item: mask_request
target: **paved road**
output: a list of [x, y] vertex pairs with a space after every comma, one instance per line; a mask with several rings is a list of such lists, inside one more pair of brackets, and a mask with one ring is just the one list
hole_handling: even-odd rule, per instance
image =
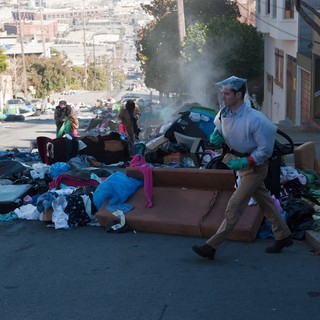
[[[0, 289], [0, 300], [1, 320], [75, 319], [150, 320], [230, 320], [238, 319], [255, 320], [278, 320], [282, 319], [297, 320], [317, 318], [320, 311], [320, 265], [319, 256], [314, 256], [310, 251], [311, 247], [304, 241], [295, 241], [294, 245], [281, 254], [272, 255], [264, 253], [264, 248], [272, 243], [271, 239], [266, 240], [258, 239], [252, 243], [246, 243], [227, 241], [218, 252], [215, 261], [204, 260], [195, 255], [191, 250], [193, 243], [202, 243], [205, 239], [161, 234], [138, 233], [110, 234], [102, 227], [87, 227], [64, 230], [55, 230], [46, 226], [43, 222], [19, 220], [14, 222], [0, 222], [0, 269], [2, 273]], [[30, 141], [40, 135], [54, 137], [55, 128], [51, 115], [38, 119], [32, 118], [20, 123], [0, 123], [1, 140], [0, 149], [15, 147], [30, 147]], [[303, 134], [298, 140], [311, 138]]]
[[0, 124], [0, 150], [5, 150], [10, 149], [17, 148], [21, 151], [25, 151], [30, 150], [31, 146], [31, 142], [35, 140], [38, 136], [44, 136], [52, 138], [56, 137], [55, 136], [55, 125], [53, 119], [53, 113], [47, 114], [49, 115], [38, 117], [31, 117], [33, 116], [26, 117], [26, 120], [22, 122], [6, 122], [2, 121]]
[[85, 227], [66, 230], [56, 230], [46, 227], [43, 222], [19, 220], [21, 221], [0, 223], [1, 254], [0, 267], [2, 273], [0, 291], [1, 320], [83, 319], [142, 320], [230, 320], [238, 319], [255, 320], [290, 320], [317, 319], [320, 311], [320, 291], [319, 256], [312, 255], [310, 248], [305, 242], [297, 241], [281, 254], [266, 254], [263, 249], [273, 241], [258, 239], [252, 243], [228, 241], [220, 248], [214, 261], [203, 259], [195, 255], [191, 250], [191, 245], [204, 241], [198, 238], [159, 234], [137, 233], [111, 234], [101, 227]]

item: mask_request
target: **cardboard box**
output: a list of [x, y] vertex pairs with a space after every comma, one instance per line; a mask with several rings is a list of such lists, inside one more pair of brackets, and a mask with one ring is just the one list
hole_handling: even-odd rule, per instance
[[188, 153], [171, 153], [171, 154], [164, 156], [163, 160], [164, 164], [177, 163], [183, 163], [183, 159], [186, 158], [191, 158], [191, 155]]
[[154, 151], [158, 149], [161, 146], [169, 141], [170, 140], [163, 135], [161, 136], [156, 138], [150, 141], [146, 144], [146, 149], [149, 151]]
[[195, 167], [198, 168], [200, 167], [201, 161], [199, 155], [195, 153], [172, 153], [164, 157], [163, 162], [164, 164], [177, 163], [177, 164], [182, 163], [184, 162], [184, 158], [191, 158], [193, 162]]
[[46, 209], [46, 207], [43, 212], [43, 221], [48, 222], [52, 222], [52, 220], [53, 208]]

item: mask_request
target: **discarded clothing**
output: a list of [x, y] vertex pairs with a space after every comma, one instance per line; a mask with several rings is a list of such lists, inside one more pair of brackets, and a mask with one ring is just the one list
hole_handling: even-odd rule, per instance
[[61, 174], [50, 182], [49, 183], [49, 188], [50, 190], [54, 188], [56, 189], [60, 189], [62, 184], [73, 187], [86, 186], [98, 186], [99, 182], [98, 181], [94, 179], [86, 180], [75, 178], [65, 173], [66, 174]]
[[83, 199], [80, 195], [70, 195], [66, 197], [67, 203], [67, 205], [65, 209], [65, 212], [68, 216], [68, 224], [70, 227], [77, 226], [85, 226], [91, 221], [87, 213], [86, 214], [86, 210]]
[[130, 163], [130, 166], [135, 168], [141, 172], [143, 173], [144, 179], [144, 191], [147, 198], [147, 201], [145, 205], [148, 208], [152, 207], [152, 200], [153, 184], [152, 169], [149, 164], [145, 161], [145, 158], [141, 155], [136, 153]]
[[112, 211], [114, 211], [118, 209], [122, 211], [122, 206], [127, 200], [139, 187], [143, 185], [143, 181], [129, 177], [125, 173], [119, 172], [115, 172], [102, 183], [98, 186], [93, 195], [93, 200], [95, 205], [98, 209], [101, 207], [105, 200], [110, 199], [109, 204], [111, 206], [113, 206]]
[[53, 208], [52, 221], [54, 223], [55, 229], [65, 229], [69, 228], [68, 221], [68, 216], [64, 211], [67, 206], [67, 201], [65, 197], [63, 196], [59, 196], [59, 197], [53, 200], [52, 205]]
[[14, 211], [16, 215], [17, 215], [19, 219], [35, 220], [39, 220], [40, 218], [40, 213], [37, 209], [37, 207], [31, 204], [26, 204], [28, 205], [23, 205], [20, 207], [15, 209]]
[[17, 214], [13, 211], [11, 212], [3, 214], [0, 214], [0, 222], [7, 222], [17, 220], [18, 218]]

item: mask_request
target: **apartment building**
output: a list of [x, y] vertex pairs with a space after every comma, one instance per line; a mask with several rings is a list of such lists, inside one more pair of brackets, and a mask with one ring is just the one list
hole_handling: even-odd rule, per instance
[[37, 36], [40, 40], [42, 37], [44, 41], [53, 41], [58, 35], [58, 25], [57, 21], [42, 21], [34, 20], [36, 21], [26, 20], [20, 24], [15, 22], [10, 22], [4, 23], [4, 30], [10, 35], [20, 35], [20, 26], [23, 30], [23, 34], [24, 38], [31, 39]]
[[[320, 107], [315, 94], [316, 88], [320, 94], [319, 67], [319, 58], [315, 52], [315, 32], [302, 18], [295, 9], [294, 0], [256, 0], [256, 24], [258, 31], [262, 32], [265, 40], [264, 85], [265, 90], [264, 95], [263, 111], [270, 117], [274, 123], [278, 123], [282, 121], [288, 121], [294, 125], [317, 125], [317, 119], [320, 118]], [[319, 0], [305, 0], [309, 5], [313, 7], [319, 6]]]

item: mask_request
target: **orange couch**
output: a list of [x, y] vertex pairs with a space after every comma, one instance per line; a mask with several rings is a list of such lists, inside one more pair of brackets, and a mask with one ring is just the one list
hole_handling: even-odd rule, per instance
[[[199, 169], [187, 168], [153, 168], [153, 206], [150, 208], [145, 208], [146, 198], [143, 187], [139, 188], [127, 201], [135, 208], [126, 214], [126, 223], [130, 230], [181, 235], [205, 237], [209, 237], [214, 234], [217, 230], [224, 217], [224, 211], [228, 201], [234, 190], [234, 172], [229, 170]], [[259, 230], [263, 217], [258, 206], [248, 206], [244, 214], [234, 229], [229, 236], [230, 240], [246, 241], [247, 242], [254, 241]], [[106, 200], [96, 215], [99, 222], [102, 226], [106, 226], [117, 218], [110, 212], [105, 209], [109, 200]], [[143, 179], [143, 174], [136, 169], [130, 167], [125, 170], [127, 175], [134, 178]]]

